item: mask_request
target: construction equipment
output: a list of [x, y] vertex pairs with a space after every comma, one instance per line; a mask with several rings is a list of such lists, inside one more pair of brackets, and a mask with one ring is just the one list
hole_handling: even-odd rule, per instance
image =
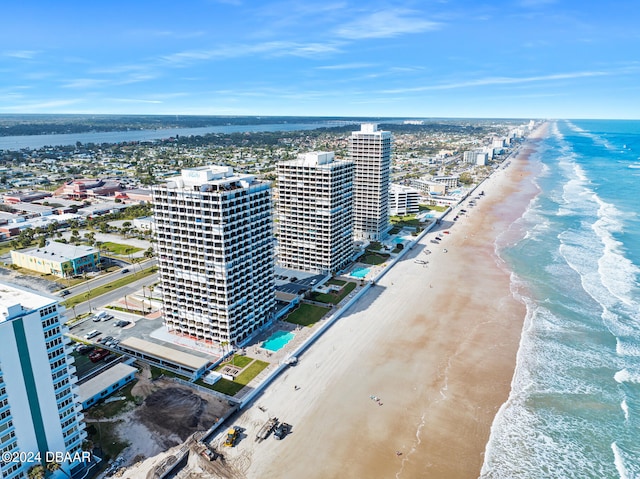
[[256, 441], [260, 442], [268, 437], [278, 424], [278, 418], [272, 417], [263, 425], [256, 435]]
[[226, 439], [224, 443], [224, 446], [231, 447], [233, 447], [238, 437], [238, 432], [236, 428], [232, 428], [228, 430]]

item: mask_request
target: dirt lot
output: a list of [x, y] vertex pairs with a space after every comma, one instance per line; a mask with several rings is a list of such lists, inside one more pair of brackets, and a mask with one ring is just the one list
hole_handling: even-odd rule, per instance
[[130, 444], [121, 454], [122, 462], [125, 466], [137, 461], [157, 455], [174, 446], [181, 444], [194, 432], [208, 430], [219, 417], [223, 416], [231, 408], [226, 402], [208, 394], [200, 392], [167, 379], [151, 381], [148, 369], [144, 368], [137, 383], [131, 390], [133, 397], [144, 398], [141, 405], [128, 410], [114, 419], [120, 421], [116, 430], [120, 438]]

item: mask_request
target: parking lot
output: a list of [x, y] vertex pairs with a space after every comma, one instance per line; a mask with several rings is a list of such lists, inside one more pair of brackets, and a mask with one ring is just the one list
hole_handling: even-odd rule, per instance
[[[79, 343], [77, 347], [83, 344], [93, 345], [97, 349], [105, 349], [112, 352], [118, 352], [118, 342], [133, 337], [148, 341], [208, 359], [212, 360], [212, 355], [202, 351], [163, 340], [158, 338], [174, 339], [163, 328], [162, 317], [157, 314], [144, 316], [107, 308], [101, 308], [92, 311], [92, 315], [70, 326], [70, 336]], [[118, 358], [107, 354], [103, 357], [98, 359], [94, 364], [88, 356], [94, 352], [85, 350], [83, 355], [80, 351], [75, 352], [77, 373], [79, 378], [91, 373], [106, 363]], [[188, 345], [188, 340], [183, 338], [175, 338], [186, 345]]]

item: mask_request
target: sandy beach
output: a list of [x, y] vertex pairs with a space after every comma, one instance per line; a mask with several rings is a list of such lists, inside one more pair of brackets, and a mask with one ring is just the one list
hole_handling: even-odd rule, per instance
[[[533, 135], [508, 167], [497, 172], [478, 189], [485, 192], [475, 207], [460, 206], [468, 211], [456, 222], [446, 221], [439, 229], [443, 238], [440, 245], [429, 243], [438, 232], [429, 234], [302, 356], [298, 365], [287, 370], [233, 422], [246, 430], [236, 448], [223, 448], [231, 477], [266, 478], [365, 478], [478, 478], [494, 415], [508, 396], [525, 312], [525, 306], [511, 296], [509, 274], [495, 254], [495, 241], [523, 212], [536, 191], [522, 191], [522, 179], [528, 175], [527, 159]], [[293, 433], [281, 442], [271, 438], [261, 443], [254, 442], [255, 433], [270, 415], [293, 425]], [[420, 264], [416, 259], [429, 261], [428, 265]], [[213, 440], [220, 443], [222, 434]]]

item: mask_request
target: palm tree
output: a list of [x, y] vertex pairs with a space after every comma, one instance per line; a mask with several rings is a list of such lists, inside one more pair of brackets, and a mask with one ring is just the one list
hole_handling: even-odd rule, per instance
[[71, 479], [71, 477], [69, 473], [63, 469], [60, 463], [53, 461], [49, 462], [47, 462], [46, 466], [46, 470], [52, 473], [57, 471], [60, 470], [64, 473], [64, 475], [70, 479]]
[[45, 475], [46, 475], [46, 471], [45, 467], [40, 464], [37, 464], [29, 469], [28, 472], [28, 478], [31, 479], [44, 479]]

